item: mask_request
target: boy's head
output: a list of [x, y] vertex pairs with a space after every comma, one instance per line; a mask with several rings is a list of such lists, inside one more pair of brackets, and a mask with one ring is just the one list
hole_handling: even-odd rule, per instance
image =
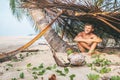
[[84, 31], [87, 35], [88, 34], [94, 31], [94, 26], [92, 24], [86, 23], [84, 27]]

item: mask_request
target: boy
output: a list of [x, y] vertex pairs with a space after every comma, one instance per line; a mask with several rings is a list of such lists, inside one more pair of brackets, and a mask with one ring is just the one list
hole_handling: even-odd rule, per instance
[[78, 42], [78, 46], [81, 52], [85, 52], [87, 48], [88, 51], [89, 49], [88, 53], [90, 56], [93, 52], [94, 54], [94, 51], [96, 47], [99, 42], [102, 42], [102, 39], [101, 39], [93, 33], [94, 29], [93, 25], [88, 23], [86, 23], [84, 27], [84, 31], [79, 33], [74, 39], [74, 41]]

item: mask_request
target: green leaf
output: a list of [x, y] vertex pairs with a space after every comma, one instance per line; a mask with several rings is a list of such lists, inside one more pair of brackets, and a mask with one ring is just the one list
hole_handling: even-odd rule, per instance
[[14, 58], [13, 58], [10, 60], [13, 62], [17, 62], [21, 60]]
[[37, 72], [33, 72], [32, 74], [37, 74]]
[[32, 65], [33, 64], [29, 63], [28, 62], [27, 67], [31, 67]]
[[57, 73], [62, 76], [66, 76], [66, 74], [65, 74], [60, 70], [56, 70]]
[[65, 52], [69, 55], [73, 53], [74, 51], [71, 49], [70, 49]]
[[24, 79], [24, 73], [22, 73], [24, 72], [20, 73], [19, 77], [22, 79]]
[[96, 74], [91, 74], [91, 73], [87, 75], [88, 79], [91, 80], [99, 80], [100, 76]]
[[111, 71], [111, 68], [103, 67], [100, 71], [101, 74], [107, 73]]
[[7, 66], [13, 67], [13, 64], [7, 64]]
[[17, 78], [13, 78], [10, 80], [17, 80]]
[[23, 69], [17, 69], [17, 71], [21, 71]]
[[109, 79], [112, 80], [120, 80], [120, 76], [113, 76]]
[[19, 54], [19, 58], [22, 59], [24, 59], [24, 56], [21, 54]]
[[38, 75], [42, 75], [46, 72], [45, 68], [44, 70], [38, 72]]
[[30, 56], [29, 55], [29, 53], [26, 53], [26, 57]]
[[65, 66], [64, 71], [67, 75], [69, 73], [69, 69], [66, 67]]
[[114, 54], [114, 52], [110, 51], [111, 52], [106, 52], [109, 54]]
[[87, 65], [88, 67], [92, 67], [92, 63], [88, 63]]
[[38, 68], [37, 67], [33, 67], [32, 70], [38, 70]]
[[40, 69], [44, 68], [43, 63], [42, 62], [39, 67], [38, 65], [39, 70]]
[[38, 79], [38, 76], [34, 75], [34, 77], [33, 75], [34, 79]]
[[53, 68], [50, 66], [49, 66], [45, 69], [50, 70]]
[[55, 63], [52, 68], [55, 69], [57, 68], [57, 65]]
[[74, 74], [73, 74], [69, 76], [70, 78], [70, 80], [74, 80], [74, 79], [76, 75]]

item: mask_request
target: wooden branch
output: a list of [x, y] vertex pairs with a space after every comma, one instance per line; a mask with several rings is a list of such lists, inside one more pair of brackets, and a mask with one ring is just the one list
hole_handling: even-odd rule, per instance
[[120, 22], [117, 22], [110, 19], [106, 18], [102, 16], [99, 17], [101, 17], [105, 20], [111, 22], [118, 24], [120, 24]]
[[103, 16], [104, 16], [115, 20], [120, 21], [120, 19], [114, 17], [109, 15], [100, 14], [98, 15], [102, 17]]
[[106, 24], [110, 27], [116, 31], [120, 33], [120, 29], [117, 28], [107, 21], [102, 18], [103, 17], [97, 16], [96, 18]]
[[37, 49], [35, 50], [23, 50], [20, 52], [38, 52], [40, 50]]

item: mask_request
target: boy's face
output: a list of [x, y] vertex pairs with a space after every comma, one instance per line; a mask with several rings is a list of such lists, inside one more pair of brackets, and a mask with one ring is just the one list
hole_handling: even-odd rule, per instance
[[88, 34], [94, 31], [93, 27], [91, 26], [93, 25], [87, 25], [84, 27], [84, 31], [87, 35]]

